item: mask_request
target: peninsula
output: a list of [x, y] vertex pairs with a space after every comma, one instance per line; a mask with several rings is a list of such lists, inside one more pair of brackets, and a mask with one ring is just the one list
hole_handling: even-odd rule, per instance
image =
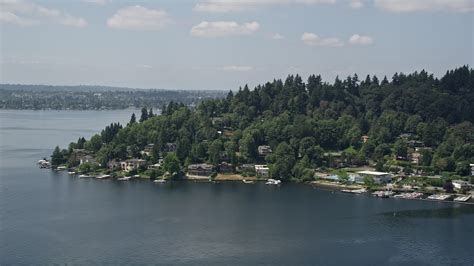
[[158, 116], [145, 107], [140, 114], [133, 114], [127, 126], [114, 123], [87, 140], [82, 138], [63, 149], [56, 147], [51, 160], [53, 167], [62, 167], [83, 175], [102, 175], [113, 178], [142, 177], [153, 179], [198, 179], [237, 180], [272, 179], [286, 181], [308, 182], [344, 186], [366, 187], [373, 190], [385, 188], [388, 183], [393, 188], [427, 191], [467, 192], [474, 181], [474, 70], [466, 66], [448, 71], [439, 79], [423, 70], [409, 74], [395, 73], [391, 79], [368, 75], [361, 80], [356, 74], [343, 80], [338, 78], [331, 84], [322, 81], [321, 76], [311, 75], [305, 83], [299, 75], [290, 75], [284, 80], [274, 80], [258, 86], [252, 90], [245, 86], [234, 93], [230, 91], [225, 98], [204, 100], [193, 110], [183, 104], [171, 102], [164, 107]]

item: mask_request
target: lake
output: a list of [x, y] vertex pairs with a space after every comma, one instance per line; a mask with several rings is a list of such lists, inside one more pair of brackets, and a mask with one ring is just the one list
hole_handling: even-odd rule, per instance
[[147, 181], [120, 182], [111, 180], [80, 179], [49, 170], [40, 170], [35, 164], [37, 160], [50, 155], [56, 145], [64, 146], [82, 136], [89, 137], [112, 122], [127, 123], [133, 110], [109, 111], [22, 111], [0, 110], [0, 264], [176, 264], [199, 265], [344, 265], [474, 265], [474, 205], [372, 198], [366, 195], [352, 195], [313, 188], [307, 185], [284, 184], [280, 187], [270, 187], [262, 184], [173, 182], [157, 185]]

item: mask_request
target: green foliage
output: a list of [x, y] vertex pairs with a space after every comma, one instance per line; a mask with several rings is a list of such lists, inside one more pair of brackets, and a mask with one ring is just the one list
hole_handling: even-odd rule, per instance
[[[447, 73], [440, 81], [423, 71], [410, 74], [396, 73], [391, 81], [368, 76], [360, 82], [356, 75], [343, 79], [336, 79], [333, 84], [324, 83], [320, 76], [311, 75], [305, 85], [299, 75], [290, 75], [284, 80], [275, 80], [258, 86], [252, 90], [245, 86], [221, 99], [209, 99], [202, 102], [193, 110], [181, 103], [171, 102], [162, 107], [162, 115], [154, 115], [151, 109], [142, 108], [139, 124], [133, 114], [129, 124], [124, 128], [119, 124], [112, 124], [88, 140], [82, 138], [71, 144], [68, 152], [55, 152], [55, 161], [76, 166], [78, 161], [70, 150], [84, 148], [92, 153], [101, 165], [112, 159], [121, 160], [132, 157], [140, 158], [142, 150], [149, 144], [154, 144], [150, 157], [152, 162], [157, 162], [161, 156], [166, 154], [164, 168], [171, 173], [179, 173], [182, 167], [192, 163], [218, 163], [226, 160], [234, 165], [241, 163], [254, 163], [269, 164], [272, 177], [282, 179], [311, 179], [313, 169], [334, 166], [366, 165], [375, 161], [380, 169], [395, 156], [407, 158], [413, 152], [415, 147], [423, 146], [433, 148], [420, 151], [422, 158], [420, 164], [424, 169], [433, 169], [438, 173], [445, 171], [467, 174], [466, 162], [474, 161], [474, 107], [473, 82], [464, 80], [465, 73], [474, 74], [473, 69], [463, 67]], [[258, 154], [258, 145], [268, 145], [275, 151], [264, 158]], [[399, 137], [403, 133], [411, 133], [408, 141]], [[324, 153], [343, 152], [336, 156], [325, 156]], [[398, 161], [408, 170], [411, 163]], [[370, 139], [364, 144], [361, 138], [366, 134]]]

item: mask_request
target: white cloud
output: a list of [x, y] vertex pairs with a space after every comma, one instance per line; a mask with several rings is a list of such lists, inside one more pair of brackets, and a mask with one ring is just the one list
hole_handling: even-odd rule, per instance
[[368, 36], [362, 36], [358, 34], [355, 34], [351, 36], [349, 40], [349, 43], [355, 45], [369, 45], [374, 43], [374, 41], [372, 37]]
[[216, 13], [244, 11], [245, 10], [254, 9], [260, 7], [278, 4], [332, 4], [336, 2], [336, 0], [203, 0], [194, 6], [195, 11]]
[[0, 21], [6, 23], [14, 24], [22, 26], [31, 26], [40, 24], [46, 22], [58, 23], [66, 26], [81, 27], [87, 26], [86, 20], [80, 17], [76, 17], [56, 9], [48, 8], [28, 1], [16, 0], [0, 0]]
[[284, 36], [278, 33], [273, 34], [271, 37], [273, 40], [279, 40], [284, 39]]
[[314, 33], [310, 33], [304, 32], [301, 38], [304, 44], [311, 46], [317, 46], [336, 47], [340, 47], [344, 45], [342, 41], [337, 38], [333, 37], [326, 38], [322, 38]]
[[236, 22], [232, 21], [219, 21], [211, 22], [203, 21], [197, 25], [193, 26], [190, 32], [192, 36], [201, 37], [219, 37], [235, 35], [248, 35], [253, 33], [259, 30], [260, 26], [258, 22], [251, 22], [240, 24]]
[[153, 10], [137, 5], [120, 9], [111, 17], [107, 21], [107, 25], [112, 28], [119, 29], [136, 30], [151, 31], [155, 30], [159, 30], [165, 27], [170, 21], [166, 11], [159, 9]]
[[359, 9], [363, 7], [364, 6], [364, 2], [361, 0], [350, 0], [349, 6], [354, 9]]
[[381, 9], [392, 12], [404, 12], [427, 11], [442, 11], [465, 12], [469, 12], [474, 11], [474, 0], [375, 0], [375, 6]]

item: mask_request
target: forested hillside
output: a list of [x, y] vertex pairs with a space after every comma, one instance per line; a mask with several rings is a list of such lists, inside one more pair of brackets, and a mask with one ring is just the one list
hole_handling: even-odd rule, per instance
[[[234, 93], [230, 91], [225, 99], [205, 100], [193, 111], [183, 105], [171, 103], [164, 107], [161, 115], [149, 115], [146, 109], [142, 110], [141, 121], [132, 121], [126, 126], [111, 125], [87, 141], [82, 139], [77, 143], [71, 143], [69, 150], [64, 150], [61, 157], [56, 153], [56, 159], [69, 160], [69, 164], [77, 164], [72, 157], [74, 148], [84, 148], [96, 156], [98, 162], [104, 167], [112, 159], [143, 158], [154, 164], [161, 157], [178, 162], [182, 168], [192, 163], [206, 162], [215, 165], [225, 160], [235, 166], [244, 163], [264, 163], [269, 165], [271, 177], [279, 179], [311, 179], [316, 168], [372, 165], [381, 170], [396, 170], [402, 168], [407, 173], [415, 171], [425, 174], [435, 174], [446, 172], [465, 176], [470, 174], [469, 163], [474, 163], [474, 71], [467, 66], [448, 71], [440, 80], [425, 71], [408, 74], [396, 73], [392, 78], [369, 76], [361, 79], [356, 75], [341, 79], [337, 78], [333, 84], [322, 82], [321, 76], [311, 75], [305, 83], [300, 76], [289, 76], [284, 80], [276, 80], [258, 86], [252, 90], [245, 86]], [[274, 152], [263, 157], [259, 156], [257, 147], [261, 145], [269, 145]], [[148, 144], [155, 144], [149, 157], [139, 152]], [[416, 152], [420, 153], [420, 160], [414, 163], [411, 157]], [[168, 143], [176, 144], [176, 152], [169, 152]]]

